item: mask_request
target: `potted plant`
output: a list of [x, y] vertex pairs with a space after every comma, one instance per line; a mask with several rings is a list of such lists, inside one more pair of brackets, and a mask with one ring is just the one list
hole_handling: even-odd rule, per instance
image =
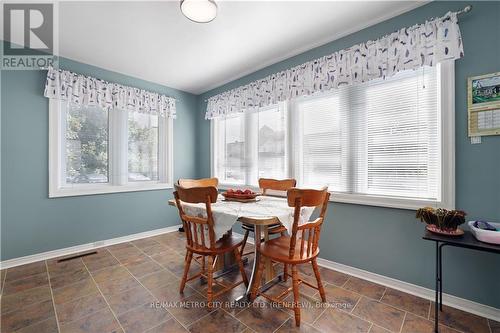
[[464, 223], [466, 214], [464, 211], [458, 210], [448, 210], [443, 208], [439, 208], [435, 209], [431, 207], [425, 207], [417, 210], [416, 214], [416, 218], [418, 218], [423, 222], [427, 224], [426, 229], [432, 232], [438, 233], [440, 234], [457, 236], [463, 234], [463, 230], [457, 227]]

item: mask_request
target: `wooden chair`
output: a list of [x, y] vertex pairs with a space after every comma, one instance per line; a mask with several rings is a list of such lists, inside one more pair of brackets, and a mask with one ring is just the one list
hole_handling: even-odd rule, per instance
[[[318, 245], [321, 228], [326, 214], [327, 206], [330, 194], [325, 190], [298, 189], [294, 188], [287, 191], [288, 203], [289, 207], [294, 207], [294, 219], [291, 237], [283, 236], [273, 239], [261, 244], [258, 250], [263, 257], [267, 257], [276, 262], [284, 263], [292, 266], [292, 286], [277, 296], [273, 297], [259, 292], [260, 281], [264, 267], [262, 260], [256, 273], [255, 282], [252, 287], [251, 292], [250, 299], [254, 300], [258, 294], [274, 302], [280, 303], [294, 310], [296, 326], [300, 326], [299, 285], [304, 284], [315, 289], [319, 290], [322, 301], [326, 303], [326, 298], [319, 271], [316, 259], [320, 251]], [[306, 281], [299, 278], [297, 265], [311, 262], [317, 282], [317, 287], [311, 284]], [[298, 226], [301, 209], [303, 207], [316, 207], [320, 209], [320, 216], [313, 221]], [[287, 303], [282, 303], [286, 295], [293, 290], [294, 302], [290, 307]]]
[[[290, 179], [278, 180], [274, 179], [260, 178], [258, 182], [263, 195], [269, 195], [269, 190], [286, 192], [287, 190], [292, 188], [296, 186], [296, 179]], [[254, 232], [254, 226], [250, 224], [243, 223], [241, 228], [245, 230], [241, 252], [242, 257], [253, 253], [251, 252], [244, 253], [244, 248], [246, 244], [250, 232]], [[286, 232], [286, 228], [285, 228], [280, 224], [276, 224], [268, 227], [268, 235], [276, 234], [280, 234], [284, 236]]]
[[[248, 287], [248, 283], [240, 253], [239, 248], [242, 244], [242, 239], [234, 236], [232, 234], [226, 235], [220, 240], [215, 241], [214, 222], [211, 208], [211, 204], [217, 201], [218, 193], [216, 187], [202, 187], [184, 188], [176, 184], [174, 195], [181, 219], [183, 222], [186, 234], [186, 254], [184, 271], [180, 286], [180, 292], [182, 293], [187, 282], [198, 277], [205, 277], [208, 283], [207, 296], [208, 306], [211, 307], [213, 299], [226, 292], [243, 283]], [[229, 285], [216, 281], [213, 277], [214, 264], [217, 256], [233, 251], [242, 277], [242, 281]], [[195, 204], [203, 202], [206, 206], [206, 218], [195, 216], [186, 215], [182, 207], [182, 202]], [[193, 254], [202, 256], [203, 259], [200, 272], [190, 277], [188, 277], [191, 262], [193, 258]], [[221, 286], [222, 290], [214, 294], [213, 289], [214, 282]], [[208, 257], [208, 264], [205, 266], [205, 257]]]
[[182, 187], [186, 188], [199, 187], [207, 187], [211, 186], [217, 188], [218, 186], [218, 178], [205, 178], [201, 179], [180, 179], [178, 180], [178, 184]]

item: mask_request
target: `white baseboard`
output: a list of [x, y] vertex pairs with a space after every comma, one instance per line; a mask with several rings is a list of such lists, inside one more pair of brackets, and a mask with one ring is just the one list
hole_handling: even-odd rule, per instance
[[[350, 266], [323, 259], [318, 257], [318, 265], [357, 277], [395, 289], [423, 298], [434, 301], [435, 297], [435, 293], [434, 290], [399, 280], [374, 273]], [[458, 297], [449, 294], [443, 293], [443, 304], [471, 313], [497, 321], [500, 321], [500, 309], [489, 306]]]
[[[0, 262], [0, 269], [10, 268], [34, 262], [77, 253], [125, 242], [172, 232], [176, 231], [181, 225], [174, 226], [148, 231], [125, 236], [71, 247], [46, 252], [8, 260]], [[434, 301], [434, 290], [413, 284], [350, 266], [320, 258], [318, 258], [318, 265], [354, 276], [395, 289], [420, 297]], [[500, 309], [475, 302], [451, 295], [443, 293], [443, 304], [500, 322]], [[247, 242], [253, 244], [253, 240], [249, 238]]]
[[[406, 282], [353, 267], [321, 258], [318, 258], [318, 265], [370, 281], [382, 285], [408, 293], [416, 296], [434, 301], [435, 295], [434, 290], [430, 289]], [[489, 306], [458, 297], [449, 294], [443, 293], [443, 304], [471, 313], [500, 322], [500, 309]], [[254, 244], [253, 239], [249, 238], [248, 243]]]
[[116, 244], [154, 236], [166, 233], [177, 231], [181, 225], [175, 225], [169, 227], [133, 234], [121, 237], [84, 244], [55, 250], [32, 255], [6, 260], [0, 262], [0, 269], [5, 269], [14, 267], [39, 261], [51, 259], [56, 257], [69, 255], [78, 253]]

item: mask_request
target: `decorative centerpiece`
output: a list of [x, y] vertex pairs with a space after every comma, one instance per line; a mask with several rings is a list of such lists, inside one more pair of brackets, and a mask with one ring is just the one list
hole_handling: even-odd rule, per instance
[[459, 236], [464, 234], [464, 231], [457, 227], [464, 223], [466, 214], [464, 211], [456, 210], [448, 210], [443, 208], [439, 208], [435, 209], [431, 207], [425, 207], [417, 210], [416, 214], [416, 218], [418, 218], [423, 222], [427, 224], [426, 229], [432, 232], [444, 235], [453, 236]]
[[260, 194], [248, 189], [243, 190], [239, 189], [235, 190], [230, 188], [226, 192], [222, 193], [226, 201], [230, 201], [249, 202], [254, 202], [258, 199], [255, 198]]

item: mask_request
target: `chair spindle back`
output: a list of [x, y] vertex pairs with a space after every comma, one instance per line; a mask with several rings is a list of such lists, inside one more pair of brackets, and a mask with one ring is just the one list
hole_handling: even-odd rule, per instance
[[192, 179], [180, 179], [178, 180], [178, 184], [182, 187], [186, 188], [199, 187], [208, 187], [210, 186], [218, 188], [218, 178], [212, 178]]
[[[212, 186], [206, 187], [199, 187], [185, 188], [176, 184], [174, 195], [179, 213], [186, 233], [187, 245], [192, 248], [197, 248], [214, 249], [216, 240], [213, 226], [214, 224], [212, 212], [211, 208], [211, 204], [216, 202], [217, 200], [218, 193], [216, 188]], [[207, 217], [187, 215], [184, 211], [182, 204], [183, 202], [193, 204], [205, 203], [206, 207]], [[207, 239], [205, 230], [208, 230], [208, 239]]]
[[[291, 188], [287, 192], [288, 205], [295, 208], [294, 213], [294, 218], [290, 243], [290, 248], [289, 257], [293, 258], [295, 251], [297, 241], [300, 241], [300, 258], [307, 258], [313, 256], [317, 250], [320, 237], [321, 228], [325, 217], [330, 194], [326, 189], [320, 190]], [[320, 213], [319, 217], [312, 221], [299, 225], [302, 207], [313, 207], [320, 208]]]
[[260, 178], [258, 182], [263, 195], [266, 195], [268, 190], [281, 191], [285, 192], [286, 191], [296, 186], [296, 180], [294, 179], [285, 179], [281, 180], [264, 178]]

